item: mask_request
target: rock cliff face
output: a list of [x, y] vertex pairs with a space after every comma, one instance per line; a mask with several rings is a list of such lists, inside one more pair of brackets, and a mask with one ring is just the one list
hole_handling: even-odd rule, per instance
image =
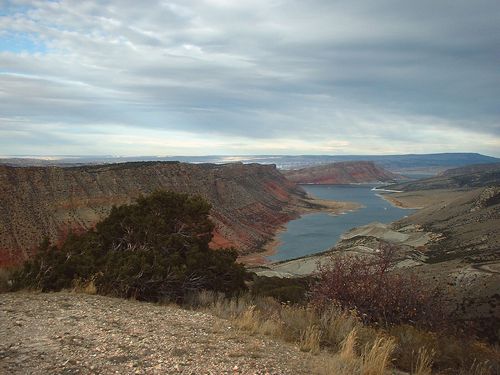
[[284, 171], [284, 173], [289, 180], [297, 183], [318, 184], [340, 184], [395, 181], [401, 177], [378, 166], [373, 162], [367, 161], [355, 161], [353, 162], [341, 162], [311, 167], [296, 170]]
[[172, 162], [143, 162], [66, 168], [52, 167], [12, 167], [0, 165], [0, 267], [16, 264], [30, 256], [44, 235], [48, 235], [52, 241], [61, 241], [71, 231], [82, 231], [90, 228], [107, 215], [112, 206], [128, 203], [141, 194], [147, 194], [159, 189], [198, 194], [206, 198], [213, 205], [212, 218], [216, 226], [212, 247], [235, 246], [242, 253], [255, 251], [273, 236], [278, 227], [297, 215], [312, 203], [304, 201], [305, 193], [277, 171], [274, 165], [242, 164], [215, 165], [211, 164], [191, 164]]

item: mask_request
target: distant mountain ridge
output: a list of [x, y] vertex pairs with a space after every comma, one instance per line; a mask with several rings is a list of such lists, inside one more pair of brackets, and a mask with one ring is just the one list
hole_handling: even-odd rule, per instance
[[355, 161], [353, 162], [340, 162], [304, 168], [296, 170], [283, 171], [284, 175], [291, 181], [298, 183], [309, 184], [344, 184], [357, 183], [384, 182], [395, 181], [401, 179], [401, 177], [376, 165], [373, 161]]
[[305, 199], [305, 192], [287, 179], [273, 165], [245, 164], [216, 165], [212, 164], [190, 164], [174, 162], [142, 162], [65, 168], [55, 167], [20, 167], [0, 166], [0, 266], [18, 263], [27, 258], [45, 235], [49, 235], [52, 241], [61, 241], [69, 232], [87, 230], [107, 215], [113, 206], [128, 203], [141, 194], [147, 194], [159, 189], [202, 195], [213, 205], [211, 216], [216, 226], [213, 241], [213, 247], [235, 246], [242, 253], [258, 251], [262, 245], [272, 238], [279, 227], [301, 213], [303, 209], [310, 208], [315, 205]]
[[484, 173], [493, 172], [500, 169], [500, 162], [498, 163], [478, 164], [468, 165], [463, 167], [448, 169], [443, 172], [438, 176], [446, 176], [448, 177], [462, 175], [480, 173]]
[[183, 156], [136, 156], [132, 157], [100, 156], [76, 156], [36, 157], [8, 157], [0, 158], [0, 163], [15, 166], [68, 166], [148, 161], [176, 161], [194, 163], [211, 163], [220, 164], [235, 162], [269, 164], [276, 164], [278, 168], [283, 170], [296, 169], [335, 162], [352, 161], [374, 161], [380, 166], [392, 172], [413, 175], [434, 175], [447, 169], [469, 165], [500, 162], [500, 159], [476, 153], [437, 153], [432, 154], [382, 155], [231, 155]]

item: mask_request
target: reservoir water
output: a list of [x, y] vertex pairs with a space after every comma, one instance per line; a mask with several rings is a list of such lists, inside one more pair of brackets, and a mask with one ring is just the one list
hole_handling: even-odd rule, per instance
[[305, 215], [288, 223], [285, 231], [278, 235], [279, 245], [275, 254], [267, 258], [271, 261], [278, 261], [290, 259], [312, 254], [326, 250], [334, 246], [340, 238], [341, 234], [352, 228], [368, 224], [375, 221], [385, 223], [395, 221], [414, 212], [414, 210], [402, 209], [395, 207], [377, 195], [377, 192], [372, 190], [373, 186], [365, 185], [301, 185], [310, 195], [322, 199], [357, 202], [365, 206], [355, 211], [335, 216], [325, 213], [315, 213]]

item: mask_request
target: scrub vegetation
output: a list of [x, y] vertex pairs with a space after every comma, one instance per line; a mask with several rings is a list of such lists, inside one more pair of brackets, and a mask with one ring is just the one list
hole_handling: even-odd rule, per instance
[[25, 288], [46, 291], [55, 291], [73, 287], [94, 289], [100, 294], [150, 301], [170, 300], [179, 302], [188, 294], [201, 289], [213, 290], [231, 295], [245, 289], [244, 279], [245, 271], [243, 266], [235, 263], [237, 252], [233, 249], [210, 250], [209, 243], [212, 237], [213, 224], [208, 217], [211, 206], [201, 197], [169, 192], [156, 192], [147, 197], [140, 197], [136, 203], [113, 208], [109, 216], [97, 224], [94, 229], [80, 235], [70, 235], [60, 247], [51, 245], [46, 238], [41, 244], [35, 257], [25, 263], [23, 268], [13, 276], [13, 289]]
[[487, 375], [500, 374], [499, 349], [460, 334], [448, 325], [440, 308], [442, 292], [438, 289], [428, 289], [410, 272], [393, 272], [395, 249], [386, 245], [367, 257], [334, 257], [320, 267], [317, 275], [301, 279], [284, 279], [250, 276], [241, 265], [236, 263], [236, 251], [232, 249], [211, 250], [209, 246], [214, 226], [209, 217], [210, 205], [200, 197], [168, 192], [156, 192], [147, 197], [140, 197], [136, 203], [113, 208], [109, 216], [89, 231], [80, 235], [71, 235], [58, 247], [44, 240], [34, 258], [9, 277], [12, 290], [29, 289], [45, 292], [69, 289], [78, 292], [107, 295], [161, 303], [177, 302], [186, 309], [202, 310], [229, 321], [243, 334], [264, 335], [295, 344], [304, 352], [310, 353], [312, 370], [318, 374], [381, 375], [394, 368], [416, 375], [436, 374]]

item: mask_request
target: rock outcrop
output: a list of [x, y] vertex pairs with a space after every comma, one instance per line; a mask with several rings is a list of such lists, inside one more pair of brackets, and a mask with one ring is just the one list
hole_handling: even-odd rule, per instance
[[13, 167], [0, 165], [0, 267], [17, 264], [31, 255], [43, 236], [47, 235], [55, 242], [63, 240], [69, 232], [82, 231], [91, 228], [108, 214], [113, 205], [119, 205], [131, 202], [137, 197], [161, 189], [202, 195], [213, 205], [212, 218], [216, 226], [212, 243], [213, 247], [235, 246], [241, 253], [256, 251], [271, 238], [279, 227], [315, 204], [307, 200], [305, 192], [283, 176], [274, 165], [242, 164], [215, 165], [211, 164], [192, 164], [173, 162], [143, 162], [66, 168], [54, 167]]
[[341, 162], [322, 165], [294, 170], [284, 171], [285, 176], [291, 181], [298, 183], [309, 184], [344, 184], [357, 183], [380, 182], [389, 182], [401, 179], [401, 177], [378, 166], [374, 162], [368, 161], [356, 161], [352, 162]]

